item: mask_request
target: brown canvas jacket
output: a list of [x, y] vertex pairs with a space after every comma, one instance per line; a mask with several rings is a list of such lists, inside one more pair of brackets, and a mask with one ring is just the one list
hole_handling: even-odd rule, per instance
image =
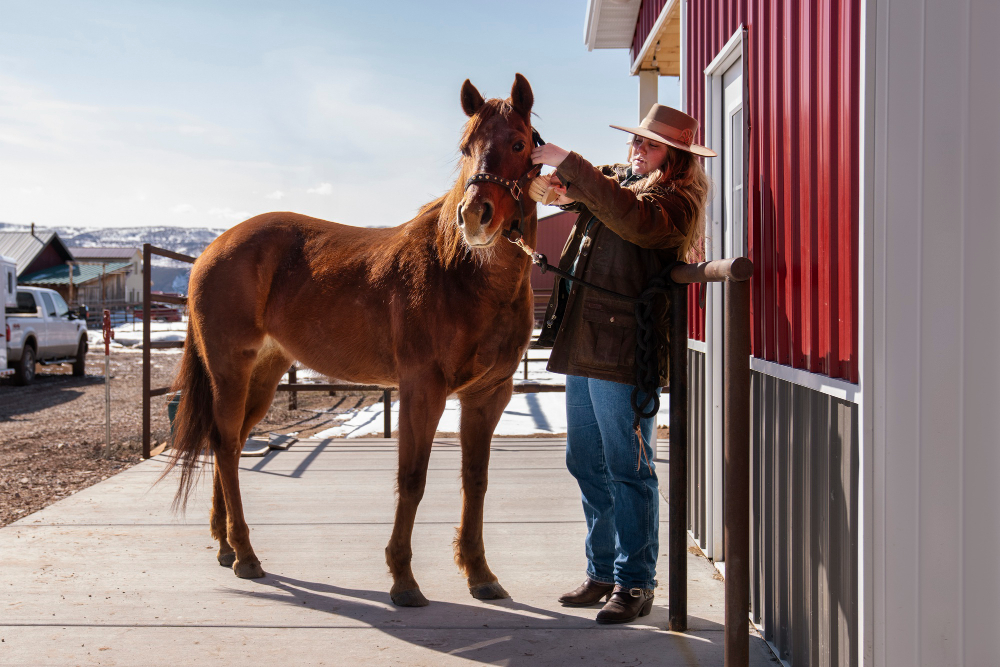
[[[555, 171], [567, 186], [567, 195], [577, 202], [568, 208], [581, 211], [559, 260], [559, 269], [568, 272], [579, 250], [580, 257], [574, 277], [629, 296], [638, 296], [649, 280], [674, 261], [692, 213], [683, 198], [675, 195], [672, 184], [647, 185], [644, 180], [623, 188], [619, 183], [626, 178], [627, 165], [613, 165], [596, 168], [576, 153], [571, 153]], [[564, 293], [564, 279], [558, 279], [545, 314], [538, 346], [553, 347], [547, 368], [550, 372], [635, 384], [635, 355], [636, 321], [633, 304], [607, 296], [573, 283], [567, 298]], [[667, 385], [667, 304], [665, 295], [659, 299], [655, 312], [660, 342], [659, 350], [661, 386]], [[598, 218], [585, 236], [584, 232], [592, 215]]]

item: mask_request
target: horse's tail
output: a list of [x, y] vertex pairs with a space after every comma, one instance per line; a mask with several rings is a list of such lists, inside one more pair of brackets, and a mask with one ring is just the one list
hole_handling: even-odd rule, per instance
[[185, 508], [191, 489], [204, 469], [199, 463], [200, 457], [208, 451], [214, 451], [219, 436], [213, 420], [213, 393], [210, 379], [195, 336], [193, 323], [189, 323], [187, 335], [179, 370], [171, 389], [180, 392], [180, 399], [173, 425], [171, 456], [167, 467], [159, 479], [163, 479], [175, 466], [180, 466], [180, 483], [172, 504], [174, 510]]

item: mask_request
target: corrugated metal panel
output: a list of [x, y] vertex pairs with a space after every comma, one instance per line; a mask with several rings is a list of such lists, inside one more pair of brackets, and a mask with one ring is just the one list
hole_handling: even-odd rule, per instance
[[630, 63], [634, 64], [635, 60], [647, 38], [651, 32], [655, 23], [661, 12], [666, 4], [667, 0], [642, 0], [638, 15], [636, 21], [630, 51]]
[[688, 298], [688, 312], [689, 334], [690, 338], [704, 342], [706, 330], [705, 323], [705, 309], [701, 307], [701, 293], [704, 288], [698, 284], [694, 284], [689, 287]]
[[688, 349], [688, 460], [689, 464], [688, 497], [688, 528], [702, 547], [706, 545], [706, 513], [707, 509], [706, 482], [707, 469], [706, 464], [706, 443], [705, 354], [694, 350]]
[[[818, 0], [812, 3], [756, 0], [688, 0], [688, 32], [687, 109], [703, 125], [698, 141], [703, 141], [705, 91], [703, 71], [742, 22], [748, 28], [748, 62], [743, 64], [749, 92], [747, 119], [751, 126], [748, 233], [750, 256], [757, 266], [753, 292], [753, 353], [756, 357], [853, 382], [858, 382], [857, 280], [858, 258], [858, 109], [860, 0]], [[692, 312], [692, 336], [701, 338], [702, 315]]]
[[70, 247], [69, 250], [76, 259], [81, 261], [108, 260], [122, 261], [131, 259], [138, 254], [141, 259], [141, 249], [134, 247]]
[[37, 236], [28, 232], [0, 232], [0, 254], [15, 260], [18, 274], [22, 273], [42, 251], [53, 234]]
[[[132, 262], [117, 262], [104, 264], [73, 264], [73, 285], [80, 286], [90, 281], [98, 280], [104, 275], [108, 275], [121, 271], [126, 271], [132, 267]], [[69, 275], [69, 266], [60, 264], [19, 278], [19, 284], [26, 285], [66, 285], [70, 284]]]
[[[539, 219], [535, 247], [536, 251], [546, 255], [548, 262], [554, 265], [558, 264], [559, 258], [578, 215], [577, 213], [568, 211], [562, 211]], [[554, 283], [555, 275], [551, 273], [542, 273], [538, 267], [533, 265], [531, 269], [531, 286], [536, 293], [550, 293]]]
[[857, 546], [858, 542], [858, 413], [856, 404], [752, 371], [752, 491], [751, 608], [753, 617], [781, 658], [795, 667], [818, 665], [854, 666], [858, 662]]

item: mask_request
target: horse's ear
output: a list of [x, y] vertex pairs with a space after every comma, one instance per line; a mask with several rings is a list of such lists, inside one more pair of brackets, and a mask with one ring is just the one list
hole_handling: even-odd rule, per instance
[[466, 79], [461, 90], [461, 99], [462, 107], [467, 116], [472, 117], [484, 105], [484, 99], [477, 89], [470, 80]]
[[533, 103], [533, 94], [529, 83], [525, 77], [517, 72], [511, 92], [511, 99], [514, 109], [526, 119], [530, 122], [530, 114]]

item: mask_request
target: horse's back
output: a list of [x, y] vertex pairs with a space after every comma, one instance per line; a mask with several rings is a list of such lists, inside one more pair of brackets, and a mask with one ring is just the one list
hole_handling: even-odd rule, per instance
[[[256, 216], [228, 230], [212, 243], [193, 268], [190, 285], [191, 313], [202, 328], [214, 330], [216, 339], [250, 350], [258, 349], [266, 336], [284, 348], [290, 356], [319, 371], [342, 379], [366, 382], [392, 381], [395, 373], [388, 327], [392, 302], [378, 276], [385, 268], [398, 265], [399, 238], [404, 226], [393, 228], [359, 228], [283, 211]], [[371, 335], [381, 329], [384, 336]]]

